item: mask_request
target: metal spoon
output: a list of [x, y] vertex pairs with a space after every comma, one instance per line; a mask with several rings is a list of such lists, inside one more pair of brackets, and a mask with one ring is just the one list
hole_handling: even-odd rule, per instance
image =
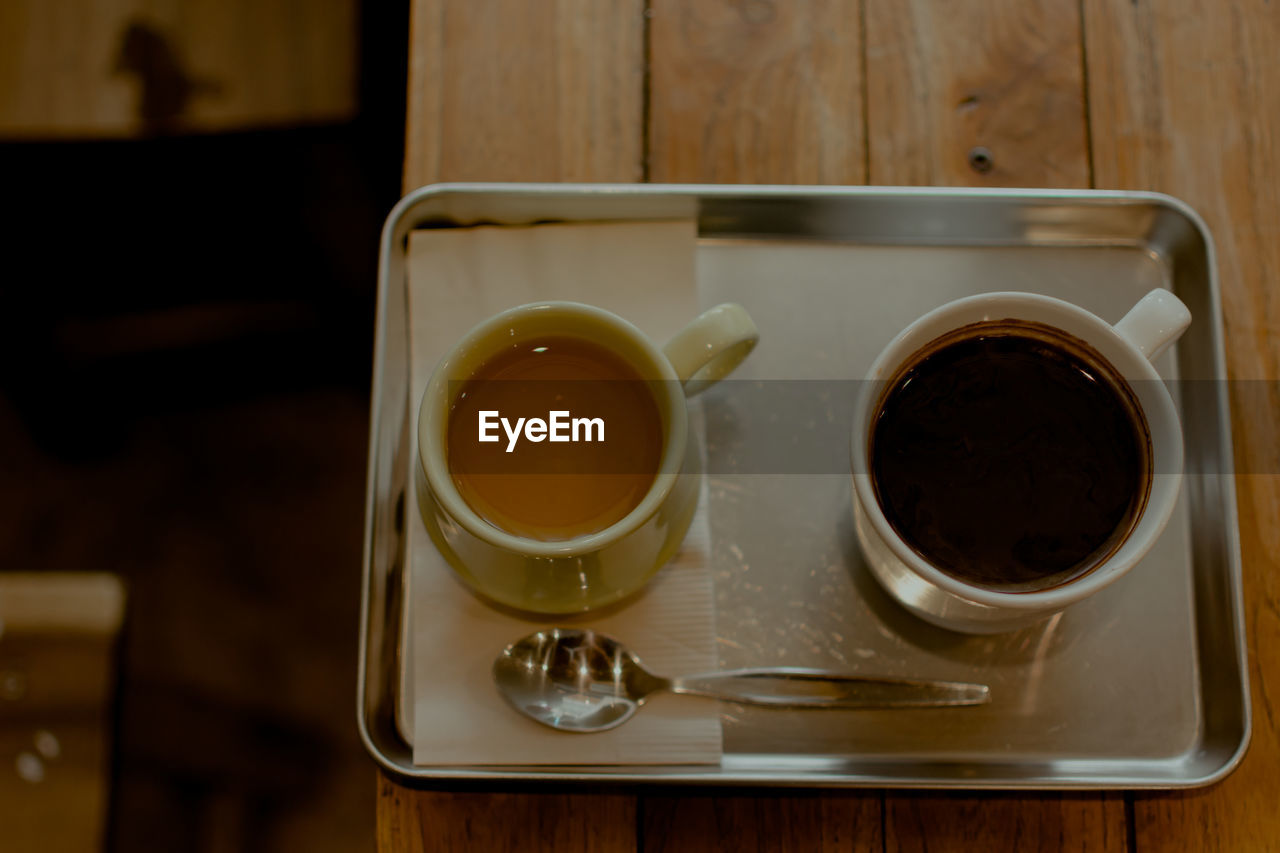
[[551, 728], [575, 732], [597, 732], [611, 729], [630, 719], [651, 693], [662, 690], [777, 708], [824, 708], [837, 709], [943, 707], [984, 704], [990, 701], [988, 686], [968, 683], [871, 678], [821, 670], [783, 667], [733, 670], [669, 679], [648, 672], [636, 656], [611, 637], [588, 630], [559, 628], [534, 633], [507, 647], [493, 663], [493, 677], [500, 692], [516, 710]]

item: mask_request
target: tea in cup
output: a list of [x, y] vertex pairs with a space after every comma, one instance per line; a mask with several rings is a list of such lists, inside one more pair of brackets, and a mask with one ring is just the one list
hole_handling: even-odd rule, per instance
[[570, 302], [544, 302], [509, 309], [473, 328], [438, 364], [423, 399], [418, 418], [419, 490], [424, 519], [436, 545], [457, 574], [482, 596], [519, 610], [548, 614], [579, 612], [619, 600], [638, 590], [676, 552], [692, 520], [700, 491], [701, 463], [696, 444], [689, 439], [686, 398], [727, 375], [750, 353], [759, 335], [742, 306], [727, 304], [706, 311], [659, 348], [632, 324], [602, 309]]

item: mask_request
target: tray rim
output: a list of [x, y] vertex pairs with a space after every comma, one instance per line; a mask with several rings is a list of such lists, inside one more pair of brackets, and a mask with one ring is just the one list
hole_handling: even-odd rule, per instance
[[[1218, 782], [1239, 767], [1252, 737], [1252, 714], [1235, 478], [1231, 473], [1232, 487], [1222, 490], [1231, 622], [1235, 637], [1234, 650], [1242, 697], [1240, 741], [1224, 762], [1207, 774], [1173, 779], [1121, 774], [1101, 779], [1095, 774], [982, 778], [963, 775], [913, 778], [739, 768], [733, 776], [725, 773], [725, 760], [714, 768], [646, 766], [646, 772], [598, 767], [415, 766], [402, 764], [387, 754], [375, 739], [368, 716], [368, 671], [373, 580], [375, 485], [377, 472], [385, 353], [384, 313], [387, 303], [390, 271], [396, 250], [404, 252], [408, 232], [424, 223], [418, 209], [433, 198], [451, 193], [484, 197], [603, 196], [715, 198], [722, 199], [924, 198], [1064, 202], [1085, 206], [1143, 202], [1168, 208], [1190, 223], [1205, 246], [1214, 362], [1223, 379], [1227, 375], [1216, 245], [1204, 219], [1188, 203], [1165, 193], [1140, 190], [792, 185], [443, 182], [420, 187], [406, 194], [389, 212], [380, 236], [362, 563], [356, 702], [357, 729], [367, 751], [379, 767], [404, 783], [419, 785], [452, 781], [462, 784], [544, 782], [570, 786], [587, 782], [601, 785], [852, 788], [1007, 790], [1170, 790], [1199, 788]], [[1214, 407], [1226, 416], [1218, 450], [1223, 459], [1234, 460], [1229, 404], [1225, 386], [1219, 384]], [[1031, 766], [1106, 764], [1099, 759], [1045, 761]], [[1177, 758], [1130, 761], [1127, 765], [1171, 766]], [[967, 766], [963, 761], [937, 761], [929, 763], [940, 768]], [[901, 763], [889, 758], [867, 762], [875, 766]], [[995, 765], [1028, 767], [1027, 763], [999, 762]], [[725, 755], [728, 764], [736, 763], [737, 755]]]

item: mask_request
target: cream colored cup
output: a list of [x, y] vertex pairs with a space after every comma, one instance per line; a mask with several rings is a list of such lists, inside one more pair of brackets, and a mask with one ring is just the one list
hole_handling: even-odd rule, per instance
[[[1026, 293], [988, 293], [956, 300], [925, 314], [897, 335], [874, 361], [855, 407], [852, 439], [855, 531], [871, 572], [885, 589], [916, 615], [939, 626], [967, 633], [997, 633], [1030, 625], [1102, 590], [1128, 572], [1149, 551], [1171, 516], [1181, 487], [1183, 454], [1181, 427], [1173, 400], [1151, 363], [1187, 329], [1192, 317], [1184, 304], [1169, 291], [1153, 290], [1113, 326], [1075, 305], [1050, 297]], [[941, 571], [908, 545], [891, 526], [877, 500], [870, 473], [869, 438], [886, 383], [925, 346], [949, 332], [979, 322], [1005, 319], [1045, 323], [1089, 344], [1131, 385], [1146, 420], [1152, 455], [1152, 480], [1146, 503], [1125, 541], [1103, 563], [1079, 577], [1050, 589], [1026, 592], [998, 591], [969, 584]]]
[[[568, 614], [613, 603], [639, 590], [676, 552], [692, 521], [700, 492], [701, 460], [696, 443], [689, 440], [686, 399], [728, 375], [751, 352], [759, 336], [755, 325], [741, 305], [723, 304], [703, 313], [660, 348], [629, 322], [603, 309], [572, 302], [542, 302], [512, 308], [486, 320], [467, 333], [438, 363], [422, 400], [418, 421], [418, 490], [423, 519], [437, 548], [460, 577], [483, 597], [518, 610], [542, 614]], [[658, 472], [648, 493], [630, 513], [604, 530], [569, 540], [550, 542], [517, 536], [489, 524], [469, 507], [454, 485], [448, 466], [447, 428], [452, 395], [489, 357], [519, 341], [551, 335], [583, 338], [607, 348], [628, 362], [651, 385], [663, 421], [664, 443]]]

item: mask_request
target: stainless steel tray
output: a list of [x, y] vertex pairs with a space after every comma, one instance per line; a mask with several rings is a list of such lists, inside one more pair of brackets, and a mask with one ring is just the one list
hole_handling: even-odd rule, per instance
[[[994, 788], [1163, 788], [1207, 785], [1231, 771], [1244, 753], [1250, 728], [1236, 515], [1220, 309], [1212, 241], [1200, 218], [1184, 204], [1164, 195], [1128, 192], [647, 185], [456, 185], [427, 187], [406, 197], [387, 218], [381, 253], [368, 484], [358, 698], [359, 730], [373, 758], [394, 775], [427, 779]], [[406, 489], [410, 484], [410, 415], [417, 402], [407, 399], [406, 242], [410, 230], [487, 223], [663, 219], [695, 217], [699, 225], [698, 290], [702, 302], [742, 301], [762, 328], [762, 344], [734, 381], [707, 395], [711, 512], [720, 653], [724, 666], [781, 663], [988, 682], [995, 698], [990, 707], [923, 712], [776, 712], [724, 706], [724, 761], [717, 767], [418, 767], [397, 728], [397, 707], [407, 675], [404, 543]], [[1068, 299], [1112, 321], [1156, 285], [1171, 288], [1192, 309], [1194, 325], [1159, 365], [1180, 402], [1188, 466], [1181, 503], [1162, 539], [1138, 568], [1104, 593], [1039, 627], [997, 637], [965, 637], [923, 625], [886, 597], [862, 566], [849, 519], [846, 391], [892, 334], [927, 309], [969, 293], [994, 290], [1037, 291]], [[796, 463], [744, 458], [779, 434], [771, 413], [781, 410], [795, 419]]]

